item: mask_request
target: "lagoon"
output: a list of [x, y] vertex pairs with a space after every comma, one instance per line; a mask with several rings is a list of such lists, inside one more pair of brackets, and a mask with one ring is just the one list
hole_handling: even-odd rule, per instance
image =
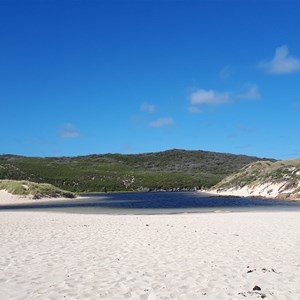
[[17, 205], [5, 205], [0, 207], [0, 211], [5, 210], [56, 211], [70, 213], [97, 214], [165, 214], [188, 213], [227, 212], [260, 211], [300, 211], [300, 202], [274, 199], [245, 198], [225, 197], [213, 197], [209, 194], [196, 192], [159, 192], [133, 193], [85, 194], [74, 200], [21, 204]]

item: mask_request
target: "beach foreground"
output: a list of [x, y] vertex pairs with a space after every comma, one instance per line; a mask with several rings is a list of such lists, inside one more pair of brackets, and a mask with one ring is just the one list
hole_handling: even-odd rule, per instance
[[171, 299], [300, 299], [300, 213], [292, 212], [252, 213], [223, 213], [163, 215], [91, 215], [17, 211], [19, 212], [0, 212], [0, 230], [2, 243], [0, 249], [0, 299]]

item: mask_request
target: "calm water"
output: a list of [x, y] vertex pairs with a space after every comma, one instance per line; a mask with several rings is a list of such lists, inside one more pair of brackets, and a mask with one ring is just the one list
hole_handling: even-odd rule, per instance
[[174, 192], [170, 193], [166, 192], [154, 192], [152, 193], [120, 193], [92, 195], [86, 195], [81, 199], [76, 199], [66, 202], [46, 202], [34, 204], [18, 205], [1, 206], [0, 210], [31, 210], [56, 211], [77, 213], [108, 214], [154, 214], [177, 213], [212, 212], [227, 211], [283, 211], [291, 211], [300, 210], [300, 202], [288, 201], [284, 201], [269, 199], [240, 198], [220, 197], [207, 197], [205, 194], [193, 192]]

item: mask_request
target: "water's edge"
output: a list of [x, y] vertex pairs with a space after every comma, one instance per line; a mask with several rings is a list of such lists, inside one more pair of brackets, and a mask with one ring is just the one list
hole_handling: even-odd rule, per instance
[[14, 205], [5, 205], [0, 207], [0, 211], [55, 211], [71, 213], [92, 214], [167, 214], [190, 213], [232, 212], [265, 211], [300, 211], [300, 203], [290, 201], [274, 199], [246, 198], [211, 196], [204, 193], [194, 192], [156, 192], [138, 193], [133, 193], [91, 194], [93, 195], [86, 194], [79, 199], [65, 201], [33, 203]]

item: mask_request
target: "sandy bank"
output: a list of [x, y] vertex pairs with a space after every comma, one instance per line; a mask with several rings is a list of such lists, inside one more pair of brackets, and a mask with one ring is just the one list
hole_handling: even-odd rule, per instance
[[[226, 190], [216, 190], [204, 191], [207, 193], [211, 195], [209, 196], [223, 196], [227, 197], [234, 196], [232, 197], [259, 198], [288, 200], [298, 201], [300, 200], [300, 196], [298, 195], [299, 194], [290, 196], [287, 192], [287, 194], [271, 193], [263, 193], [260, 191], [254, 191], [246, 187], [242, 187], [244, 188], [238, 188], [236, 189], [234, 188]], [[202, 193], [203, 191], [198, 191]]]
[[[299, 257], [300, 239], [300, 213], [252, 213], [206, 214], [136, 216], [132, 215], [88, 215], [36, 212], [0, 212], [1, 245], [0, 250], [0, 295], [4, 299], [172, 299], [258, 299], [265, 295], [269, 299], [300, 299], [300, 261]], [[253, 291], [254, 286], [258, 286], [261, 290]]]

